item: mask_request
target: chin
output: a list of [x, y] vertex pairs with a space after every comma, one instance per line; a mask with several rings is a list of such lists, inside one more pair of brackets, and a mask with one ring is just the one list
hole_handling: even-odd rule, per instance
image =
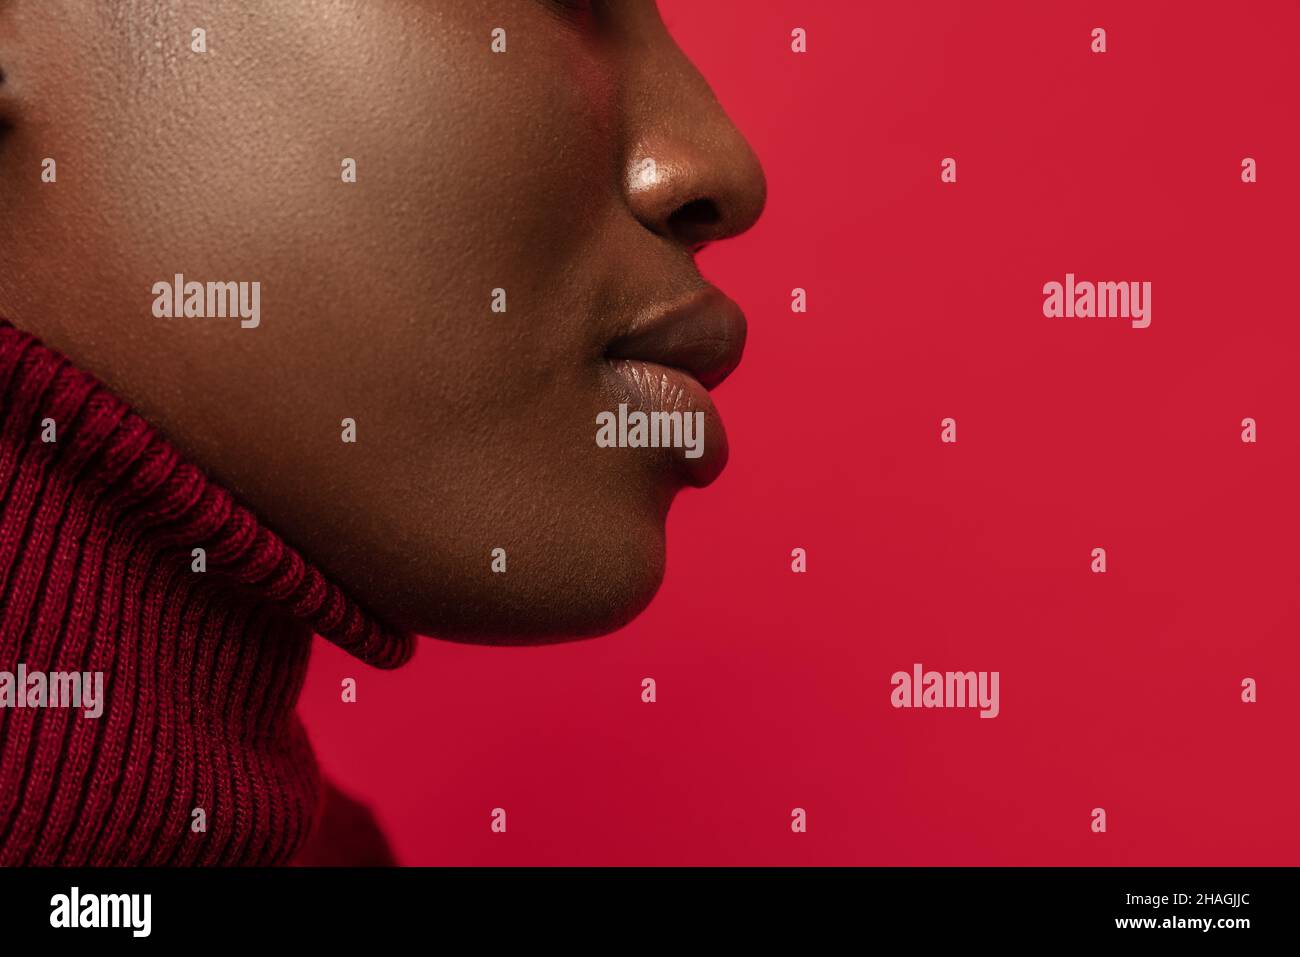
[[486, 572], [452, 584], [457, 594], [446, 592], [433, 608], [424, 609], [421, 626], [412, 629], [416, 633], [444, 640], [488, 645], [544, 645], [580, 640], [608, 634], [628, 624], [648, 606], [663, 580], [666, 551], [662, 520], [635, 532], [626, 524], [617, 538], [606, 536], [597, 541], [577, 541], [562, 550], [554, 547], [530, 555], [527, 549], [511, 549], [506, 574]]

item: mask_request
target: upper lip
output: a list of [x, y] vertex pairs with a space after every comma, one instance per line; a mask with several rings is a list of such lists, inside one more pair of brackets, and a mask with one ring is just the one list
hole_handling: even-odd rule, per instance
[[630, 331], [614, 340], [607, 349], [606, 358], [647, 361], [682, 370], [711, 390], [739, 365], [746, 337], [747, 324], [743, 313], [737, 304], [715, 287], [708, 286], [680, 302], [648, 311], [634, 323]]

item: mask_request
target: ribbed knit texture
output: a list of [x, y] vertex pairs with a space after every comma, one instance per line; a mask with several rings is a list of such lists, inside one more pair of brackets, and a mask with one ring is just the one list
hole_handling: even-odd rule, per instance
[[[395, 667], [411, 656], [413, 639], [381, 625], [179, 453], [103, 385], [30, 336], [0, 320], [0, 671], [104, 672], [103, 716], [87, 719], [79, 708], [0, 708], [0, 864], [268, 864], [288, 862], [304, 843], [320, 807], [320, 775], [294, 706], [304, 679], [313, 631], [377, 667]], [[207, 572], [192, 571], [191, 549], [206, 549]], [[191, 830], [196, 807], [205, 812], [207, 832]], [[42, 442], [45, 419], [53, 420], [58, 440]]]

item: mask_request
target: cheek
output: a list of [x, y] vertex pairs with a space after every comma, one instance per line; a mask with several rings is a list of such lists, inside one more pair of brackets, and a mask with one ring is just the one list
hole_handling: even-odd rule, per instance
[[[351, 188], [322, 190], [328, 197], [298, 202], [297, 207], [320, 212], [313, 248], [300, 250], [305, 262], [289, 272], [296, 277], [333, 276], [323, 298], [384, 331], [393, 359], [412, 371], [413, 390], [426, 408], [460, 420], [502, 420], [548, 393], [557, 410], [594, 388], [595, 328], [587, 252], [615, 204], [620, 185], [610, 90], [615, 86], [569, 33], [545, 16], [504, 55], [491, 54], [487, 32], [453, 31], [422, 52], [425, 65], [415, 71], [395, 66], [368, 73], [366, 89], [333, 108], [346, 114], [349, 138], [330, 147], [356, 159], [358, 182]], [[311, 284], [304, 282], [299, 295], [312, 296]]]
[[[410, 622], [433, 622], [449, 593], [485, 616], [495, 606], [517, 617], [556, 598], [555, 581], [602, 582], [597, 592], [566, 595], [574, 614], [599, 626], [611, 607], [628, 609], [649, 596], [658, 580], [666, 499], [631, 458], [594, 455], [601, 343], [591, 252], [609, 217], [620, 215], [621, 173], [613, 82], [575, 35], [531, 3], [520, 3], [507, 54], [491, 54], [489, 31], [458, 2], [440, 5], [436, 31], [421, 3], [285, 4], [283, 9], [348, 7], [359, 19], [344, 39], [322, 47], [317, 23], [276, 20], [275, 28], [239, 36], [215, 26], [228, 50], [247, 43], [247, 57], [204, 64], [189, 97], [163, 79], [142, 90], [121, 90], [111, 111], [51, 101], [51, 127], [70, 130], [68, 153], [84, 170], [59, 201], [97, 211], [77, 232], [72, 258], [107, 264], [115, 328], [143, 330], [135, 343], [103, 358], [141, 386], [142, 411], [174, 435], [188, 436], [189, 450], [324, 565], [355, 570], [351, 584], [378, 607], [401, 608]], [[262, 282], [262, 324], [218, 341], [188, 324], [148, 325], [149, 288], [179, 270], [194, 279]], [[495, 542], [519, 552], [503, 596], [501, 578], [465, 580]], [[345, 415], [359, 422], [359, 445], [340, 444], [337, 427]], [[326, 476], [304, 500], [303, 481], [285, 476]], [[355, 160], [356, 182], [344, 181], [344, 161]], [[506, 312], [493, 311], [496, 289], [504, 290]], [[566, 609], [552, 608], [539, 620], [562, 621]], [[105, 284], [76, 282], [99, 295]], [[387, 558], [357, 564], [355, 554]]]

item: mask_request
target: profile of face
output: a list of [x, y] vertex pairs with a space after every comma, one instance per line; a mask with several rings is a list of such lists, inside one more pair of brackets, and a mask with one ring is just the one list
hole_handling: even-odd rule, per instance
[[[647, 604], [664, 574], [666, 512], [678, 489], [711, 482], [726, 460], [726, 438], [707, 392], [737, 365], [746, 329], [736, 306], [701, 278], [694, 261], [701, 246], [748, 229], [763, 208], [766, 187], [757, 159], [664, 27], [652, 0], [290, 0], [262, 4], [199, 0], [0, 0], [0, 264], [0, 313], [105, 382], [181, 449], [383, 619], [417, 633], [471, 641], [543, 641], [601, 633], [623, 624]], [[703, 415], [699, 448], [601, 446], [597, 418], [620, 408]], [[258, 283], [257, 321], [157, 312], [157, 283]]]

